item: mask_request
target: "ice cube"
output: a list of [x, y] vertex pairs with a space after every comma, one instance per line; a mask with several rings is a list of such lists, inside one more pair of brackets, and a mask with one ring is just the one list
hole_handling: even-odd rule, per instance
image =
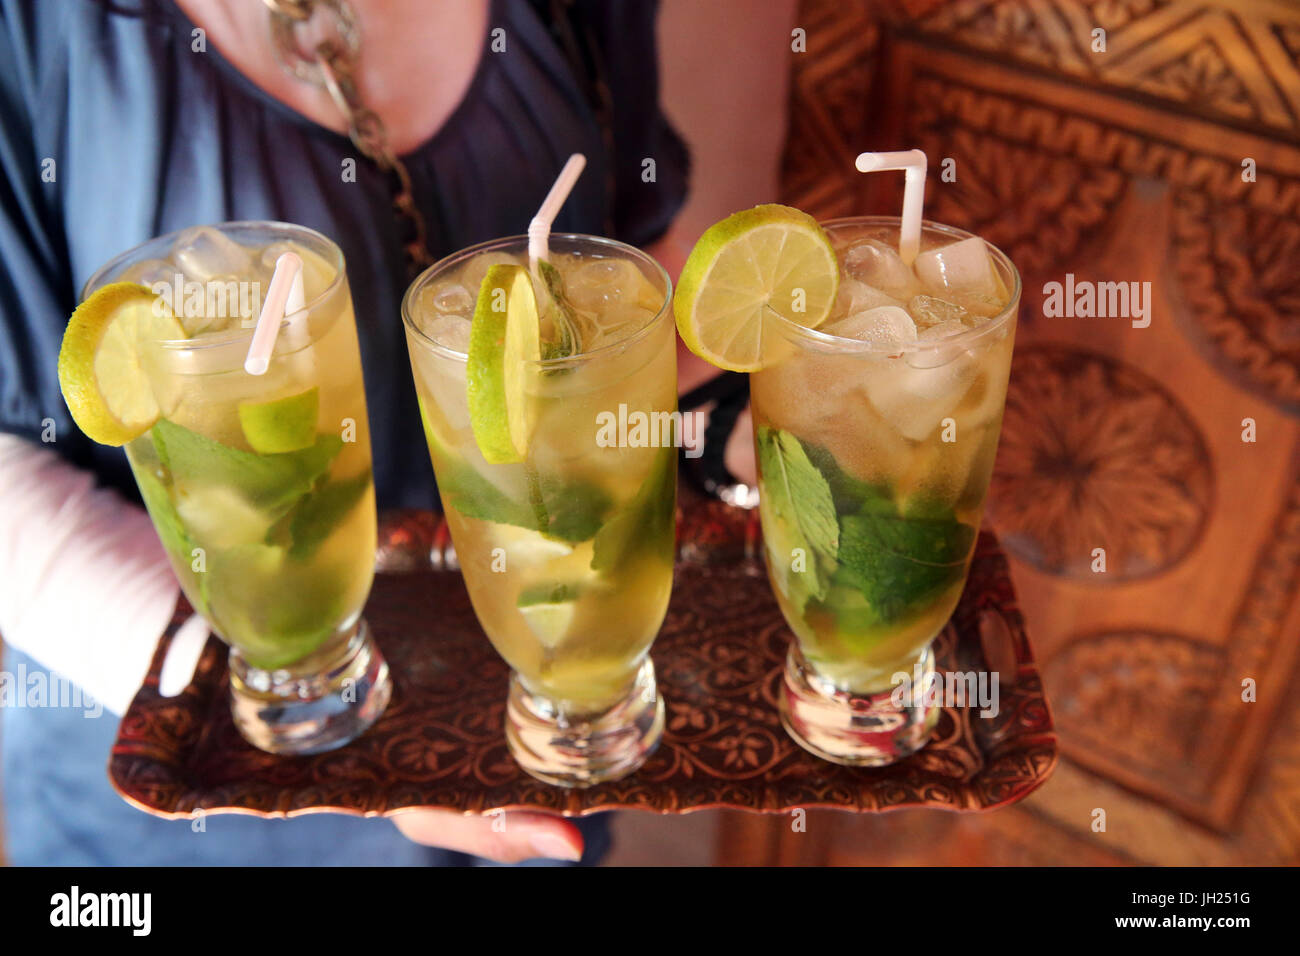
[[969, 294], [997, 295], [1000, 288], [985, 241], [976, 236], [918, 254], [914, 264], [916, 274], [931, 291], [940, 294], [946, 291], [958, 291]]
[[251, 270], [247, 277], [248, 281], [260, 283], [260, 294], [264, 296], [269, 286], [278, 260], [283, 253], [292, 252], [303, 262], [304, 299], [310, 301], [321, 295], [333, 280], [335, 272], [331, 265], [312, 251], [286, 239], [269, 244], [256, 255]]
[[918, 335], [918, 341], [927, 342], [962, 333], [970, 329], [960, 321], [946, 320], [923, 330]]
[[162, 283], [170, 287], [174, 287], [177, 268], [174, 264], [168, 261], [156, 259], [148, 259], [136, 263], [125, 269], [119, 277], [119, 281], [138, 283], [152, 288], [155, 283]]
[[[291, 247], [301, 258], [303, 265], [304, 294], [308, 302], [324, 294], [327, 289], [334, 281], [337, 276], [337, 270], [334, 264], [312, 251], [301, 246]], [[272, 265], [272, 271], [266, 274], [264, 281], [268, 283], [274, 270]]]
[[882, 291], [856, 279], [846, 277], [841, 280], [833, 313], [846, 316], [869, 309], [885, 306], [902, 306], [903, 303]]
[[257, 266], [254, 270], [258, 279], [264, 283], [263, 290], [273, 275], [276, 264], [280, 256], [287, 252], [295, 252], [295, 255], [300, 251], [290, 242], [286, 240], [275, 242], [264, 248], [258, 257]]
[[[416, 375], [428, 391], [450, 427], [458, 431], [471, 426], [467, 400], [466, 360], [442, 355], [418, 345], [410, 350], [416, 365]], [[439, 316], [420, 322], [422, 331], [441, 346], [459, 353], [468, 353], [471, 323], [468, 319], [455, 316]]]
[[901, 351], [906, 346], [917, 341], [917, 327], [905, 309], [895, 306], [883, 306], [856, 313], [825, 328], [825, 332], [832, 335], [864, 341], [876, 347]]
[[[933, 348], [920, 348], [907, 352], [902, 358], [890, 360], [887, 367], [865, 379], [867, 393], [874, 407], [904, 436], [915, 441], [923, 440], [957, 407], [971, 386], [977, 371], [976, 362], [967, 350], [956, 345], [944, 346], [938, 344]], [[945, 337], [926, 329], [926, 341], [942, 342]], [[923, 343], [918, 334], [918, 346]]]
[[425, 291], [433, 293], [426, 298], [434, 312], [465, 317], [471, 313], [474, 307], [475, 300], [464, 286], [456, 283], [447, 283]]
[[495, 265], [522, 265], [518, 257], [507, 253], [496, 251], [491, 251], [478, 254], [468, 261], [462, 268], [460, 277], [462, 285], [472, 297], [477, 297], [483, 281], [489, 269]]
[[433, 317], [420, 324], [421, 328], [431, 338], [440, 345], [458, 353], [467, 354], [468, 350], [472, 323], [469, 319], [461, 316], [444, 315]]
[[565, 296], [571, 304], [580, 309], [600, 312], [616, 302], [628, 303], [655, 310], [662, 299], [637, 266], [627, 259], [615, 258], [588, 259], [564, 275]]
[[173, 303], [177, 315], [189, 336], [235, 330], [245, 327], [251, 328], [258, 318], [256, 313], [247, 316], [248, 324], [244, 325], [245, 316], [241, 312], [241, 291], [251, 313], [253, 302], [239, 275], [211, 275], [194, 286], [195, 279], [189, 278], [179, 304]]
[[202, 226], [185, 230], [177, 238], [172, 247], [170, 255], [172, 260], [189, 279], [201, 282], [228, 276], [246, 277], [253, 273], [253, 258], [249, 250], [212, 227]]
[[[942, 345], [933, 348], [923, 347], [909, 353], [906, 357], [907, 363], [917, 368], [936, 368], [957, 360], [964, 350], [964, 346], [952, 344]], [[946, 320], [921, 331], [918, 336], [918, 346], [926, 346], [937, 343], [969, 330], [968, 326], [958, 320]]]
[[1006, 303], [1005, 299], [1000, 295], [985, 293], [973, 293], [969, 294], [953, 294], [953, 301], [969, 313], [969, 323], [977, 326], [1000, 314], [1005, 307]]
[[636, 304], [616, 302], [607, 307], [598, 314], [582, 313], [581, 317], [587, 321], [580, 321], [581, 329], [587, 334], [582, 343], [583, 351], [590, 351], [619, 341], [647, 326], [653, 320], [655, 313]]
[[985, 370], [965, 397], [962, 410], [963, 426], [991, 426], [1002, 413], [1005, 402], [1005, 382], [997, 379], [990, 370]]
[[955, 321], [964, 323], [969, 317], [967, 312], [961, 305], [938, 297], [927, 295], [916, 295], [908, 303], [908, 310], [918, 326], [923, 329], [949, 322]]
[[451, 316], [466, 320], [471, 319], [475, 304], [475, 298], [464, 285], [455, 281], [445, 281], [424, 286], [418, 295], [415, 310], [417, 324], [426, 331], [425, 326], [434, 323], [440, 316]]
[[854, 243], [844, 250], [841, 263], [843, 271], [848, 278], [857, 280], [898, 299], [905, 301], [920, 290], [916, 275], [902, 260], [894, 248], [879, 239], [867, 238]]
[[900, 359], [864, 354], [802, 352], [783, 364], [768, 370], [750, 386], [755, 390], [755, 403], [763, 409], [767, 424], [797, 434], [804, 442], [832, 449], [838, 465], [863, 481], [876, 481], [888, 475], [901, 473], [910, 457], [910, 443], [876, 413], [863, 389], [865, 381], [890, 369]]

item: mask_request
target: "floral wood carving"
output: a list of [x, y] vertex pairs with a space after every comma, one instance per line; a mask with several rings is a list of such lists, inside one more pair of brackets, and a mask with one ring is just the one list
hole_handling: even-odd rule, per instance
[[[1201, 436], [1176, 399], [1152, 379], [1115, 359], [1057, 345], [1020, 345], [1014, 354], [1001, 440], [987, 509], [1009, 551], [1043, 571], [1096, 583], [1116, 583], [1159, 572], [1178, 562], [1199, 536], [1212, 504], [1212, 485], [1209, 456]], [[1106, 575], [1092, 573], [1095, 548], [1105, 550]]]

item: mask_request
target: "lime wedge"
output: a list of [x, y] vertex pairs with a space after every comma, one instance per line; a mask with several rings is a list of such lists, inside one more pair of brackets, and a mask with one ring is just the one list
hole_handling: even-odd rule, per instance
[[253, 450], [264, 455], [297, 451], [313, 446], [316, 440], [319, 405], [319, 387], [313, 386], [303, 392], [265, 402], [241, 402], [238, 407], [238, 415], [244, 436]]
[[784, 205], [766, 204], [736, 213], [709, 228], [696, 243], [680, 275], [673, 308], [682, 339], [693, 352], [720, 368], [742, 372], [756, 371], [770, 365], [780, 353], [767, 309], [805, 328], [816, 328], [829, 316], [838, 289], [838, 267], [835, 253], [825, 233], [810, 215]]
[[518, 463], [525, 460], [531, 421], [526, 385], [533, 372], [531, 364], [540, 360], [539, 314], [535, 292], [527, 269], [517, 265], [494, 265], [489, 268], [479, 292], [472, 323], [467, 364], [467, 396], [472, 429], [477, 443], [486, 461], [492, 464]]
[[100, 288], [74, 311], [64, 332], [58, 363], [58, 375], [63, 396], [77, 425], [92, 441], [119, 447], [149, 430], [161, 414], [144, 362], [146, 351], [159, 341], [186, 339], [186, 331], [163, 301], [144, 286], [119, 281]]
[[576, 611], [577, 589], [574, 585], [542, 585], [525, 588], [518, 598], [517, 606], [529, 627], [545, 647], [553, 648], [562, 643], [570, 631]]
[[190, 536], [207, 548], [229, 548], [249, 542], [261, 543], [274, 520], [264, 510], [254, 507], [237, 491], [229, 486], [214, 484], [195, 487], [176, 497], [175, 510]]

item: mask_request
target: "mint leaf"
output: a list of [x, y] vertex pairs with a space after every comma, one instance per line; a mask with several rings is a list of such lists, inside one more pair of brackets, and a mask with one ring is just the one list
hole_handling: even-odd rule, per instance
[[926, 518], [880, 513], [869, 500], [861, 513], [842, 517], [838, 578], [860, 591], [881, 623], [892, 624], [922, 609], [961, 579], [976, 535], [976, 529], [956, 520], [950, 508], [943, 515], [932, 509]]
[[[828, 571], [839, 550], [840, 536], [835, 503], [827, 480], [813, 463], [799, 440], [790, 433], [761, 426], [757, 435], [759, 466], [763, 481], [760, 503], [769, 561], [786, 597], [801, 613], [808, 600], [821, 598], [826, 592]], [[801, 570], [793, 569], [796, 551], [802, 552], [804, 565]]]
[[640, 553], [653, 554], [657, 552], [669, 566], [673, 563], [676, 473], [676, 448], [666, 447], [661, 449], [649, 473], [634, 496], [605, 523], [595, 535], [591, 568], [600, 573], [617, 567], [630, 557]]
[[435, 469], [437, 486], [445, 508], [452, 508], [469, 518], [537, 530], [532, 509], [527, 504], [515, 502], [482, 476], [441, 440], [431, 425], [422, 396], [418, 396], [418, 404], [425, 435]]
[[249, 502], [275, 516], [281, 515], [312, 489], [313, 485], [327, 470], [342, 447], [342, 439], [336, 435], [320, 435], [312, 446], [297, 452], [261, 455], [228, 446], [161, 418], [152, 428], [152, 437], [161, 462], [175, 481], [190, 484], [211, 484], [227, 486], [240, 492]]
[[565, 297], [563, 287], [563, 279], [558, 269], [548, 261], [538, 260], [538, 271], [544, 286], [545, 296], [539, 297], [544, 301], [543, 314], [550, 316], [554, 338], [545, 344], [545, 359], [563, 358], [572, 356], [581, 351], [581, 336], [576, 313]]
[[178, 512], [164, 483], [146, 467], [136, 467], [132, 467], [143, 500], [160, 540], [173, 562], [190, 573], [182, 575], [177, 568], [179, 578], [194, 581], [196, 593], [187, 593], [196, 609], [205, 616], [209, 615], [208, 602], [208, 579], [206, 574], [197, 574], [189, 570], [192, 564], [195, 545]]
[[[977, 530], [958, 521], [950, 504], [933, 498], [916, 497], [900, 502], [887, 485], [867, 483], [845, 472], [826, 448], [801, 442], [792, 435], [763, 427], [759, 429], [759, 458], [764, 480], [762, 499], [764, 534], [773, 539], [772, 553], [786, 553], [802, 539], [820, 558], [805, 574], [788, 573], [786, 595], [801, 610], [810, 599], [835, 616], [842, 639], [853, 635], [868, 636], [919, 611], [962, 578]], [[834, 547], [827, 547], [826, 523], [829, 516], [838, 529]], [[776, 468], [783, 468], [781, 483], [770, 478]], [[800, 521], [786, 519], [788, 508]]]
[[871, 508], [892, 513], [895, 509], [892, 492], [888, 486], [869, 483], [855, 477], [844, 471], [826, 447], [806, 442], [800, 442], [809, 459], [826, 480], [838, 515], [853, 514]]
[[145, 467], [133, 468], [141, 495], [162, 544], [167, 551], [189, 564], [194, 545], [163, 482]]
[[437, 484], [445, 507], [454, 509], [465, 517], [538, 531], [556, 539], [572, 543], [589, 540], [599, 529], [611, 505], [609, 496], [597, 486], [584, 482], [567, 482], [539, 474], [530, 468], [528, 472], [529, 501], [517, 501], [508, 496], [444, 443], [431, 426], [421, 397], [419, 404], [424, 430], [436, 471]]
[[513, 500], [484, 478], [474, 468], [452, 455], [443, 459], [443, 466], [437, 473], [437, 483], [445, 504], [468, 518], [538, 530], [537, 521], [533, 509], [526, 504]]
[[612, 503], [610, 497], [602, 488], [585, 481], [566, 481], [549, 476], [539, 475], [531, 466], [527, 466], [530, 495], [536, 521], [535, 529], [552, 538], [570, 543], [584, 542], [594, 537], [600, 529]]
[[292, 541], [288, 554], [291, 559], [301, 561], [309, 557], [353, 510], [371, 484], [371, 471], [368, 467], [364, 472], [347, 479], [327, 482], [315, 491], [307, 495], [289, 514], [289, 535]]

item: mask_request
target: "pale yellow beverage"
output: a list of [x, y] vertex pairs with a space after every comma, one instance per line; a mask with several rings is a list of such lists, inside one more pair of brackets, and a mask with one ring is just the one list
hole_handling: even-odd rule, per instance
[[767, 367], [751, 374], [751, 393], [760, 478], [760, 505], [769, 574], [778, 603], [795, 636], [781, 698], [783, 720], [791, 734], [812, 752], [843, 764], [891, 763], [923, 745], [940, 713], [923, 695], [936, 667], [930, 645], [958, 604], [981, 521], [998, 442], [1013, 349], [1019, 278], [1009, 260], [982, 239], [927, 222], [915, 265], [905, 265], [899, 255], [898, 219], [864, 218], [822, 224], [839, 261], [838, 295], [829, 316], [813, 330], [773, 315]]
[[[751, 394], [761, 476], [762, 515], [774, 590], [808, 662], [842, 689], [865, 694], [888, 688], [895, 673], [908, 671], [951, 614], [960, 595], [983, 510], [998, 441], [1014, 340], [1013, 271], [997, 258], [977, 249], [990, 265], [985, 282], [976, 289], [936, 289], [897, 261], [898, 229], [889, 221], [844, 220], [824, 225], [841, 261], [842, 274], [835, 309], [816, 331], [776, 323], [790, 350], [786, 359], [751, 375]], [[813, 499], [795, 480], [798, 500], [788, 510], [779, 483], [806, 460], [809, 474], [837, 521], [835, 548], [809, 540], [811, 570], [793, 570], [785, 545], [801, 526], [810, 527]], [[960, 241], [963, 236], [929, 226], [923, 234], [922, 255]]]
[[[556, 768], [540, 755], [521, 754], [519, 722], [538, 724], [537, 714], [572, 725], [594, 720], [638, 694], [657, 705], [647, 653], [666, 613], [673, 575], [676, 456], [676, 353], [667, 279], [654, 261], [627, 246], [592, 237], [552, 236], [550, 257], [574, 313], [580, 343], [574, 354], [527, 363], [518, 401], [527, 406], [527, 453], [517, 462], [488, 463], [476, 438], [467, 391], [467, 357], [475, 303], [489, 266], [527, 263], [522, 239], [503, 240], [470, 249], [434, 267], [409, 290], [404, 307], [413, 372], [441, 500], [464, 579], [479, 622], [522, 686], [510, 706], [538, 712], [512, 722], [512, 748], [530, 772], [555, 782], [580, 785], [628, 770], [615, 759], [609, 766]], [[542, 355], [556, 351], [554, 331], [543, 316]]]
[[[793, 635], [779, 697], [782, 722], [792, 737], [812, 753], [848, 765], [885, 765], [924, 747], [942, 710], [933, 693], [938, 676], [932, 643], [956, 607], [973, 552], [994, 462], [1011, 362], [1020, 280], [1009, 258], [977, 236], [919, 219], [921, 153], [907, 153], [908, 207], [918, 216], [904, 236], [899, 217], [864, 217], [819, 223], [803, 211], [773, 203], [739, 211], [705, 230], [683, 268], [674, 307], [683, 342], [718, 367], [749, 373], [765, 560], [776, 599]], [[898, 154], [862, 154], [860, 168], [897, 163]]]
[[[141, 344], [140, 357], [158, 404], [159, 419], [124, 447], [141, 493], [187, 599], [231, 647], [237, 721], [247, 736], [264, 749], [298, 752], [338, 745], [365, 727], [382, 709], [388, 693], [386, 669], [364, 633], [361, 615], [374, 575], [376, 520], [367, 412], [354, 314], [341, 255], [334, 244], [308, 229], [273, 223], [228, 223], [158, 239], [101, 270], [86, 291], [120, 280], [147, 285], [181, 322], [189, 338]], [[283, 320], [266, 374], [252, 375], [243, 369], [254, 324], [277, 257], [293, 251], [303, 261], [301, 310]], [[354, 666], [365, 683], [353, 695], [371, 695], [366, 714], [346, 714], [359, 698], [297, 716], [294, 727], [280, 727], [286, 680], [297, 703], [316, 707], [317, 671], [344, 672]]]

